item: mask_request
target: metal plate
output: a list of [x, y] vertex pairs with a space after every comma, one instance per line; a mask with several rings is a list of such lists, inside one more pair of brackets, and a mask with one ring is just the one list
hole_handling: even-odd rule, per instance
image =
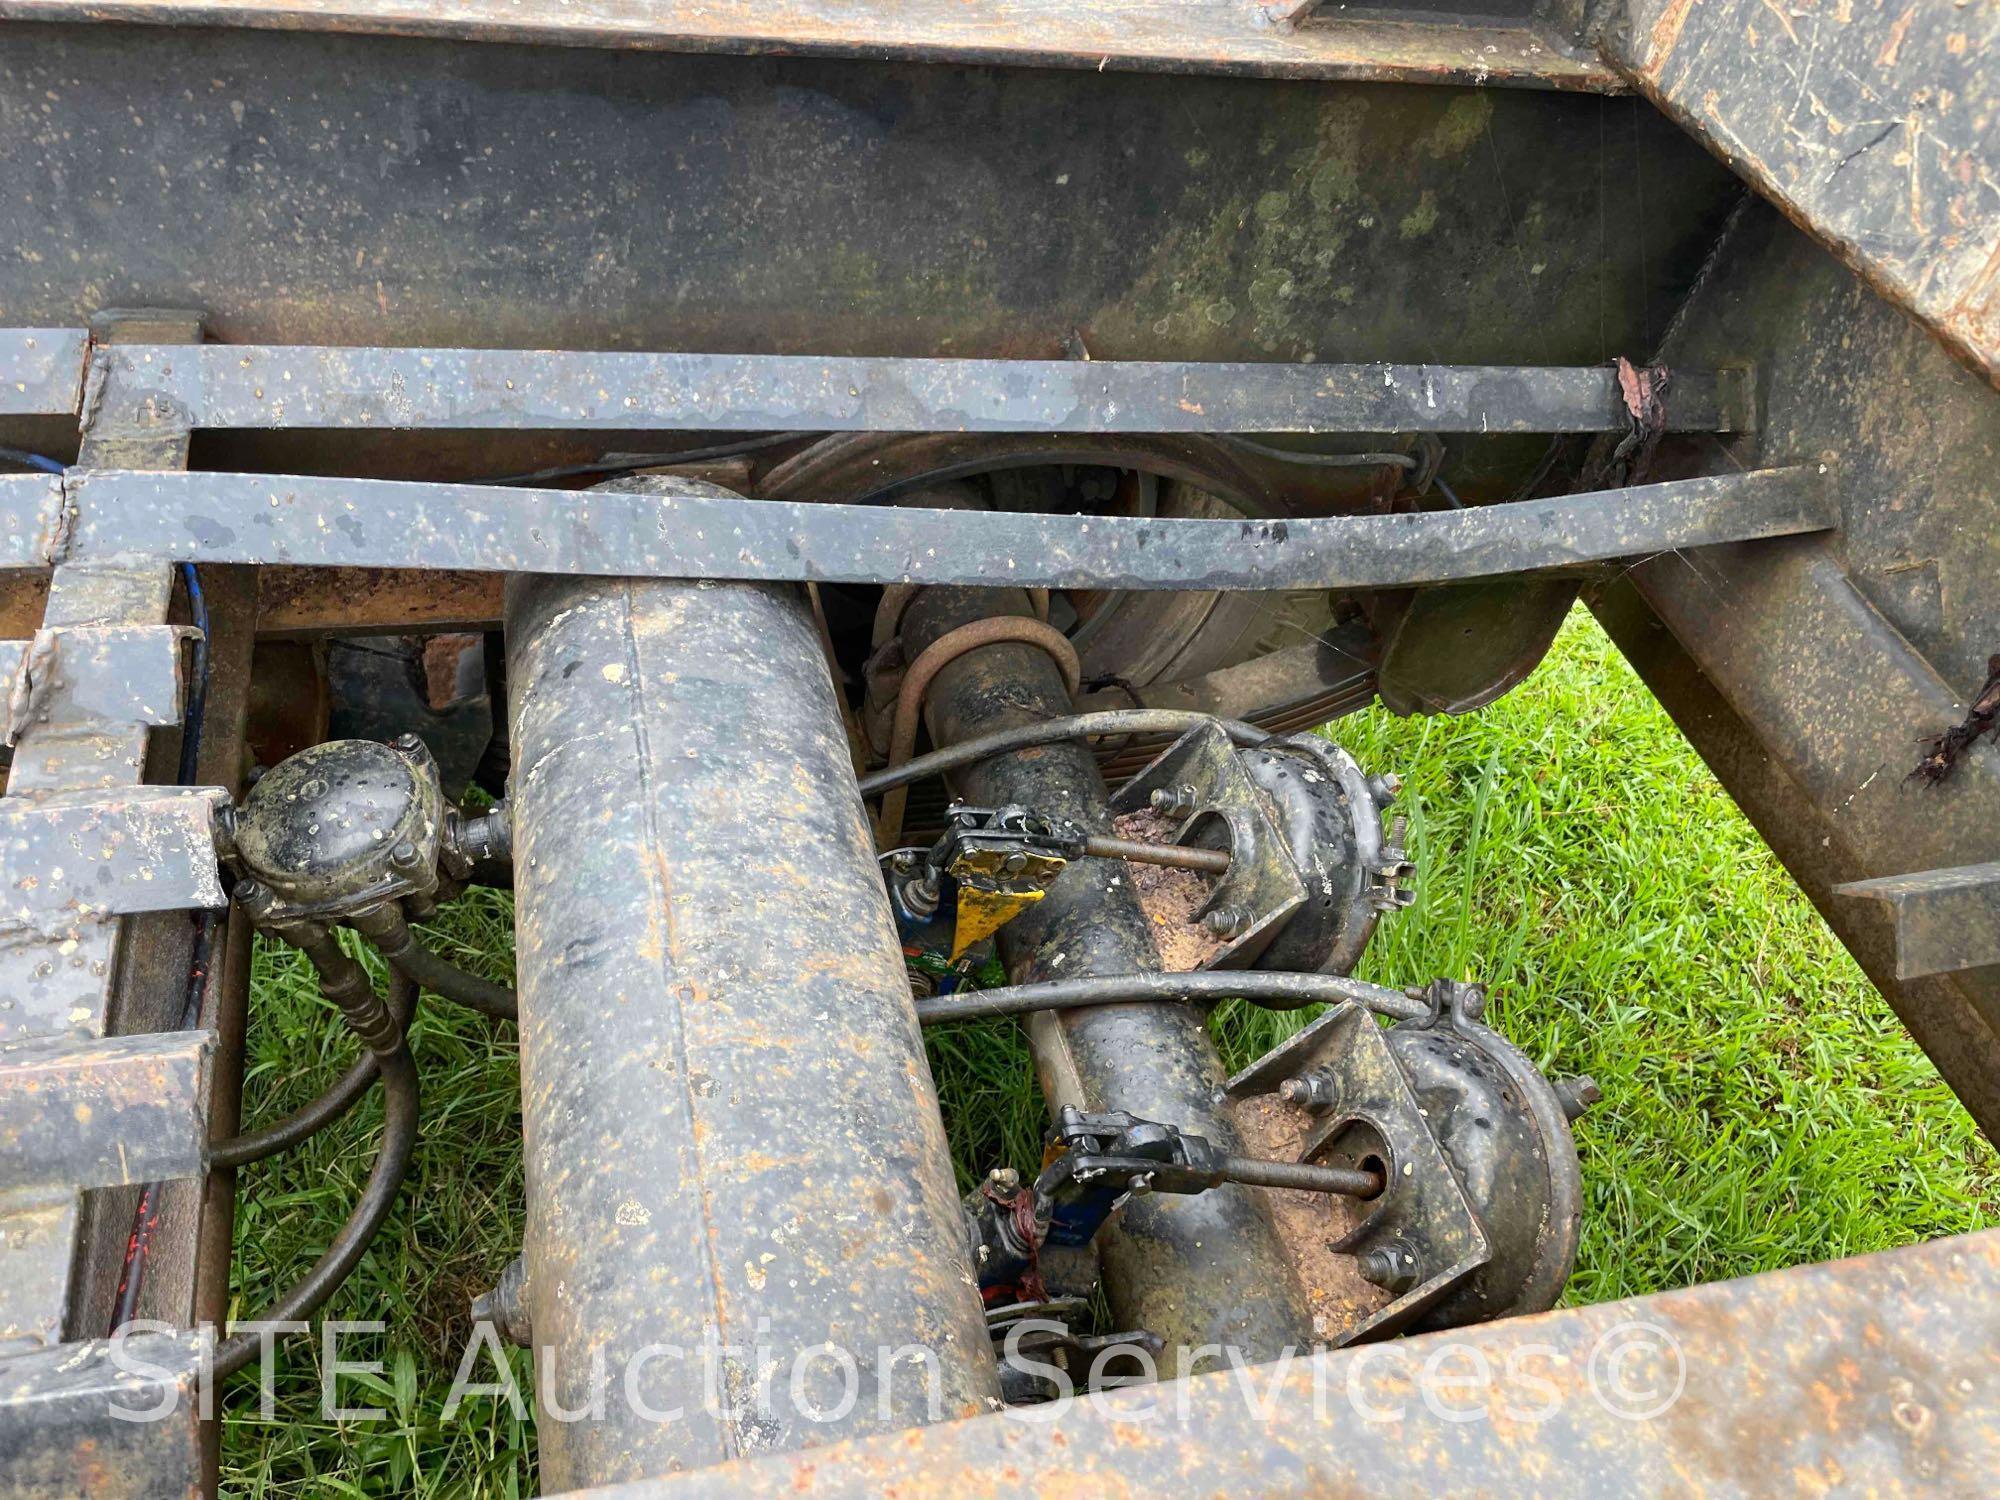
[[179, 909], [220, 909], [226, 904], [214, 853], [212, 827], [214, 808], [228, 800], [222, 788], [142, 788], [62, 793], [40, 798], [0, 797], [0, 932], [23, 926], [40, 930], [90, 917]]
[[173, 625], [63, 626], [40, 631], [32, 641], [0, 641], [0, 742], [12, 745], [31, 724], [55, 728], [110, 724], [174, 725], [180, 722], [183, 697], [182, 642], [197, 632]]
[[84, 329], [43, 328], [0, 328], [0, 415], [69, 415], [78, 411], [89, 339]]
[[11, 17], [391, 33], [578, 46], [877, 57], [898, 56], [929, 60], [1436, 83], [1477, 83], [1616, 92], [1615, 73], [1534, 26], [1408, 23], [1342, 16], [1331, 6], [1327, 22], [1294, 27], [1272, 19], [1291, 7], [1252, 0], [1053, 0], [906, 0], [892, 7], [858, 7], [847, 0], [707, 0], [596, 0], [585, 6], [554, 0], [318, 0], [311, 4], [245, 0], [4, 0], [0, 14]]
[[1360, 1165], [1359, 1154], [1349, 1148], [1358, 1140], [1385, 1156], [1392, 1183], [1380, 1198], [1362, 1207], [1363, 1217], [1331, 1249], [1356, 1256], [1378, 1247], [1420, 1257], [1413, 1286], [1336, 1337], [1341, 1346], [1391, 1338], [1421, 1317], [1492, 1256], [1489, 1239], [1410, 1082], [1369, 1007], [1347, 1003], [1332, 1009], [1229, 1080], [1227, 1094], [1237, 1101], [1274, 1091], [1281, 1080], [1321, 1069], [1332, 1079], [1334, 1104], [1306, 1129], [1299, 1159], [1334, 1165]]
[[[132, 344], [104, 349], [97, 357], [114, 378], [161, 393], [197, 428], [564, 429], [1053, 433], [1372, 432], [1543, 433], [1623, 430], [1628, 420], [1611, 367], [871, 358], [683, 353], [221, 345], [179, 347]], [[1668, 426], [1679, 431], [1734, 431], [1749, 421], [1748, 386], [1740, 371], [1675, 373], [1668, 399]]]
[[199, 1175], [204, 1170], [207, 1124], [202, 1105], [215, 1038], [208, 1030], [81, 1040], [73, 1036], [33, 1038], [0, 1045], [0, 1197], [49, 1189], [85, 1189]]
[[49, 566], [63, 494], [60, 476], [37, 473], [0, 475], [0, 568], [45, 567]]
[[1307, 900], [1307, 887], [1266, 807], [1265, 798], [1242, 767], [1234, 744], [1218, 724], [1210, 723], [1188, 731], [1113, 793], [1108, 804], [1114, 815], [1149, 808], [1151, 793], [1185, 788], [1192, 794], [1195, 810], [1178, 816], [1174, 842], [1184, 842], [1212, 817], [1221, 819], [1228, 833], [1221, 844], [1233, 853], [1229, 869], [1213, 881], [1197, 917], [1221, 908], [1236, 908], [1245, 914], [1241, 927], [1201, 968], [1246, 968], [1252, 965], [1287, 920]]
[[402, 567], [712, 579], [1153, 589], [1289, 589], [1378, 588], [1564, 566], [1824, 529], [1833, 523], [1820, 467], [1761, 471], [1459, 511], [1280, 521], [1100, 518], [756, 501], [674, 479], [584, 492], [256, 475], [98, 472], [70, 479], [75, 519], [66, 556], [72, 562], [143, 556], [198, 562]]

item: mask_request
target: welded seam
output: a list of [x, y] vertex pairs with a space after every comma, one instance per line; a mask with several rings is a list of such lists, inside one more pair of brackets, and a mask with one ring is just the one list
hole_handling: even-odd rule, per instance
[[[675, 1029], [675, 1048], [681, 1108], [702, 1222], [702, 1244], [710, 1286], [711, 1318], [721, 1350], [728, 1347], [715, 1214], [695, 1116], [686, 1006], [672, 984], [680, 953], [665, 859], [666, 847], [659, 822], [654, 787], [651, 740], [645, 716], [644, 684], [635, 625], [636, 606], [633, 580], [619, 580], [623, 601], [621, 625], [626, 651], [627, 692], [637, 745], [637, 767], [645, 849], [640, 864], [665, 929], [657, 960], [663, 992], [670, 1000]], [[727, 1458], [738, 1458], [744, 1453], [724, 1392], [717, 1392], [722, 1404], [717, 1414]]]

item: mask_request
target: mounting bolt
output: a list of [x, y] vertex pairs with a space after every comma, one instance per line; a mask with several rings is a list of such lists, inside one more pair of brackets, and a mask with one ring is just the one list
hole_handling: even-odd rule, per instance
[[1239, 906], [1224, 906], [1209, 912], [1203, 919], [1203, 925], [1212, 935], [1226, 939], [1234, 939], [1251, 925], [1252, 918], [1247, 909]]
[[391, 863], [398, 869], [406, 872], [415, 870], [421, 866], [422, 860], [416, 845], [408, 840], [401, 840], [391, 850]]
[[234, 898], [254, 920], [268, 914], [275, 904], [275, 895], [264, 885], [255, 879], [245, 879], [237, 882], [232, 893]]
[[1419, 1266], [1416, 1256], [1401, 1239], [1390, 1239], [1356, 1255], [1356, 1270], [1363, 1279], [1395, 1295], [1401, 1295], [1414, 1287], [1419, 1279]]
[[1155, 789], [1150, 795], [1149, 803], [1157, 811], [1168, 816], [1187, 816], [1195, 811], [1199, 803], [1198, 795], [1192, 786], [1186, 784], [1172, 788]]
[[1388, 807], [1396, 800], [1402, 788], [1402, 778], [1394, 772], [1385, 772], [1369, 780], [1368, 785], [1371, 795], [1379, 807]]
[[1021, 1181], [1018, 1171], [1011, 1167], [1001, 1167], [990, 1170], [987, 1176], [987, 1187], [993, 1196], [1001, 1198], [1011, 1198], [1020, 1189]]
[[1314, 1068], [1300, 1075], [1282, 1080], [1276, 1091], [1279, 1097], [1287, 1102], [1314, 1112], [1322, 1112], [1333, 1107], [1336, 1101], [1336, 1091], [1334, 1079], [1330, 1071], [1324, 1068]]
[[1573, 1122], [1579, 1118], [1592, 1106], [1602, 1100], [1602, 1089], [1588, 1074], [1576, 1077], [1555, 1080], [1551, 1086], [1567, 1119]]

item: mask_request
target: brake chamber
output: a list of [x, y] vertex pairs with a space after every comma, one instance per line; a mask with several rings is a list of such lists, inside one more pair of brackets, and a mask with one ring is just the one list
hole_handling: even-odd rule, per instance
[[[1400, 990], [1349, 978], [1375, 930], [1414, 899], [1396, 780], [1313, 732], [1283, 736], [1188, 710], [1072, 714], [1060, 661], [1031, 627], [1036, 601], [1020, 591], [933, 589], [915, 595], [900, 620], [909, 655], [955, 640], [924, 694], [933, 749], [857, 779], [834, 688], [803, 597], [766, 586], [521, 578], [509, 585], [507, 637], [513, 756], [507, 801], [481, 812], [450, 807], [422, 742], [335, 741], [301, 752], [265, 774], [219, 825], [235, 899], [263, 931], [304, 951], [378, 1057], [399, 1049], [416, 988], [520, 1020], [528, 1206], [524, 1253], [475, 1310], [550, 1365], [558, 1401], [580, 1352], [700, 1336], [754, 1318], [775, 1348], [923, 1340], [941, 1351], [946, 1413], [1043, 1400], [1071, 1387], [1188, 1371], [1232, 1348], [1252, 1359], [1543, 1310], [1557, 1299], [1576, 1254], [1581, 1192], [1569, 1122], [1595, 1094], [1588, 1080], [1553, 1082], [1483, 1021], [1483, 991], [1447, 978]], [[1011, 1014], [1024, 1024], [1052, 1119], [1040, 1160], [1001, 1164], [957, 1190], [919, 1028]], [[518, 994], [453, 970], [412, 932], [476, 872], [510, 864], [517, 897]], [[1204, 1016], [1230, 996], [1273, 1009], [1324, 1006], [1287, 1040], [1233, 1076], [1224, 1076]], [[879, 848], [863, 801], [943, 776], [952, 794], [926, 835]], [[346, 925], [380, 947], [400, 986], [380, 1002], [332, 935]], [[1107, 790], [1090, 745], [1137, 734], [1158, 747], [1141, 770]], [[577, 1463], [591, 1446], [632, 1441], [612, 1417], [545, 1436]], [[650, 1402], [686, 1394], [663, 1364]], [[658, 1442], [695, 1443], [682, 1423]]]

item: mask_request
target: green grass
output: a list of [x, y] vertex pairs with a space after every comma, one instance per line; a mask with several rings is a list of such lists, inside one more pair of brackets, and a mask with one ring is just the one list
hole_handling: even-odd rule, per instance
[[[1421, 881], [1416, 905], [1384, 926], [1361, 975], [1400, 986], [1445, 974], [1488, 984], [1491, 1020], [1550, 1073], [1591, 1073], [1606, 1097], [1578, 1127], [1587, 1201], [1581, 1256], [1568, 1299], [1590, 1302], [1889, 1247], [2000, 1222], [1997, 1160], [1925, 1058], [1593, 622], [1579, 613], [1534, 678], [1490, 710], [1461, 720], [1399, 720], [1377, 710], [1340, 721], [1334, 734], [1370, 768], [1399, 770]], [[344, 1401], [388, 1409], [382, 1420], [335, 1425], [318, 1417], [318, 1348], [302, 1338], [281, 1350], [275, 1417], [263, 1421], [246, 1390], [226, 1402], [225, 1489], [233, 1495], [508, 1495], [533, 1492], [532, 1432], [497, 1403], [476, 1400], [448, 1427], [438, 1419], [468, 1324], [463, 1305], [517, 1250], [522, 1211], [513, 1030], [433, 1006], [419, 1020], [415, 1043], [426, 1081], [425, 1128], [411, 1183], [369, 1257], [326, 1315], [385, 1320], [387, 1337], [343, 1339], [342, 1356], [383, 1359], [383, 1377], [342, 1379]], [[371, 1103], [301, 1152], [245, 1173], [235, 1293], [247, 1317], [311, 1264], [367, 1173], [379, 1111]], [[963, 1179], [1004, 1158], [1026, 1165], [1038, 1154], [1042, 1112], [1020, 1033], [1010, 1024], [934, 1032], [930, 1050]], [[345, 1065], [349, 1047], [298, 961], [263, 951], [256, 970], [248, 1095], [258, 1124], [300, 1104]], [[512, 961], [508, 899], [475, 891], [432, 929], [459, 961], [501, 978]], [[1226, 1006], [1214, 1024], [1230, 1065], [1242, 1063], [1308, 1019]]]

